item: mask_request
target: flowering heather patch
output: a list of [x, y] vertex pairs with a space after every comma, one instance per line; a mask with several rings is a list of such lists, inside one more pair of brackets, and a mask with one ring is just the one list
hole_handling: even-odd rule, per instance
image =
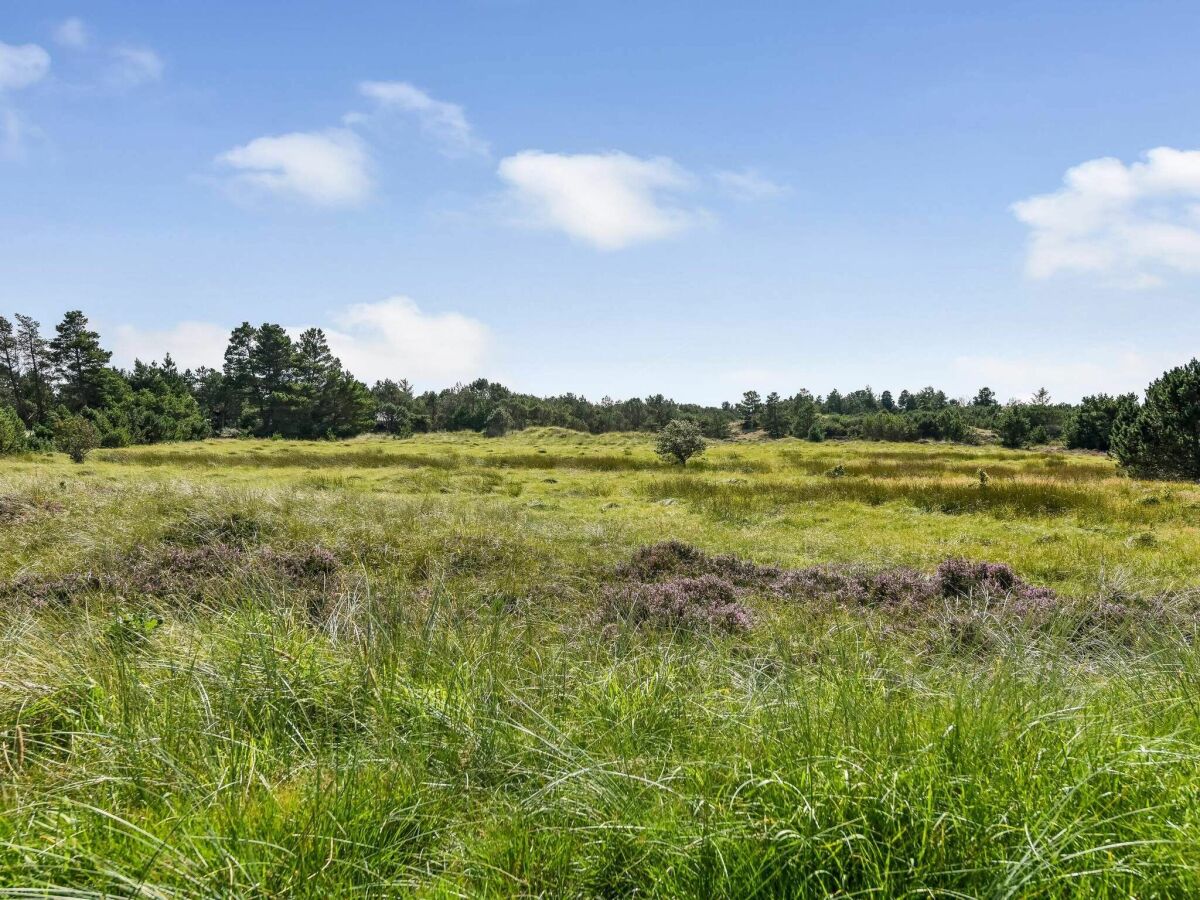
[[681, 577], [662, 582], [627, 582], [606, 588], [599, 616], [600, 622], [610, 625], [623, 622], [635, 627], [743, 633], [751, 630], [752, 620], [750, 613], [739, 601], [740, 590], [729, 582], [714, 575], [707, 574], [696, 577]]
[[50, 576], [27, 573], [0, 584], [0, 599], [19, 601], [35, 606], [68, 604], [86, 593], [101, 592], [131, 597], [172, 597], [201, 595], [210, 588], [255, 575], [284, 580], [296, 587], [319, 587], [322, 581], [338, 571], [340, 563], [330, 551], [320, 546], [284, 551], [266, 547], [255, 551], [219, 543], [190, 547], [168, 545], [152, 549], [142, 547], [125, 554], [106, 570]]
[[1019, 613], [1045, 612], [1059, 599], [1052, 589], [1027, 584], [1005, 564], [948, 559], [932, 575], [902, 566], [876, 571], [857, 565], [824, 565], [792, 569], [761, 565], [730, 555], [710, 555], [697, 548], [678, 541], [667, 541], [639, 549], [617, 572], [620, 577], [636, 581], [653, 581], [668, 576], [678, 581], [694, 580], [704, 576], [714, 576], [742, 590], [756, 590], [782, 598], [819, 600], [858, 605], [901, 607], [924, 606], [939, 600], [989, 596], [1004, 597], [1013, 602], [1013, 611]]

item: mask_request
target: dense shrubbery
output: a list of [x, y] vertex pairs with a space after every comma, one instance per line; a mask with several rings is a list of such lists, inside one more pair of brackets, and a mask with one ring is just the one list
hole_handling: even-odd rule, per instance
[[1200, 480], [1200, 360], [1194, 359], [1187, 364], [1171, 370], [1150, 385], [1143, 406], [1127, 404], [1118, 412], [1112, 431], [1111, 449], [1118, 462], [1135, 474], [1144, 477]]

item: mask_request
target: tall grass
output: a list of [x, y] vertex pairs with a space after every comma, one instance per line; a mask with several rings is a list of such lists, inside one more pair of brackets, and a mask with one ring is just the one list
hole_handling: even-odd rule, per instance
[[[1146, 579], [1096, 571], [1108, 553], [1195, 585], [1190, 490], [1051, 474], [1033, 457], [1010, 453], [991, 465], [1014, 469], [984, 488], [913, 447], [907, 475], [850, 475], [880, 447], [841, 446], [847, 477], [802, 474], [785, 452], [830, 453], [827, 444], [721, 447], [707, 469], [589, 469], [573, 464], [577, 453], [623, 458], [618, 439], [541, 433], [493, 442], [432, 438], [403, 453], [443, 460], [411, 493], [396, 493], [394, 478], [356, 459], [402, 455], [392, 447], [261, 444], [281, 456], [338, 458], [315, 473], [240, 463], [244, 451], [220, 445], [165, 448], [157, 464], [16, 462], [0, 477], [6, 551], [0, 574], [0, 895], [191, 897], [472, 896], [680, 897], [937, 896], [947, 897], [1192, 896], [1200, 893], [1200, 665], [1194, 597], [1168, 597]], [[597, 625], [595, 613], [616, 566], [637, 546], [672, 534], [764, 563], [846, 558], [842, 549], [812, 541], [822, 527], [867, 561], [944, 559], [972, 540], [1035, 581], [1053, 569], [1065, 610], [1049, 627], [998, 613], [987, 597], [970, 597], [899, 619], [891, 610], [747, 594], [755, 627], [735, 635]], [[811, 527], [736, 518], [792, 505], [809, 509]], [[96, 575], [49, 602], [34, 595], [43, 581], [84, 573]], [[319, 577], [295, 567], [315, 547], [337, 558]], [[497, 461], [558, 454], [562, 465], [521, 468]], [[229, 559], [228, 571], [170, 567]], [[1130, 528], [1146, 529], [1154, 539], [1127, 544]], [[632, 458], [649, 465], [645, 444], [629, 443]]]

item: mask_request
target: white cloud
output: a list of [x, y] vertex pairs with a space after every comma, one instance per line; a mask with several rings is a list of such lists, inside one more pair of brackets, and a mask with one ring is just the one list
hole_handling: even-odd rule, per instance
[[[397, 296], [375, 303], [356, 304], [336, 312], [325, 330], [331, 349], [349, 371], [368, 384], [387, 378], [403, 378], [440, 386], [479, 376], [492, 340], [485, 324], [458, 313], [425, 313], [408, 297]], [[113, 329], [114, 364], [129, 368], [135, 359], [160, 360], [169, 352], [181, 369], [202, 366], [220, 368], [232, 326], [196, 321], [185, 321], [166, 329], [147, 329], [126, 325]], [[294, 339], [306, 326], [287, 327]]]
[[969, 383], [990, 385], [1002, 399], [1017, 398], [1025, 399], [1041, 386], [1046, 386], [1055, 399], [1074, 402], [1083, 396], [1103, 392], [1112, 394], [1132, 392], [1140, 394], [1149, 383], [1168, 369], [1178, 364], [1182, 357], [1179, 353], [1157, 352], [1150, 354], [1126, 348], [1101, 347], [1093, 350], [1085, 356], [1076, 353], [1069, 359], [1060, 356], [1040, 357], [960, 356], [954, 360], [954, 368], [961, 377], [970, 379]]
[[30, 86], [44, 78], [50, 69], [51, 59], [48, 53], [40, 46], [35, 44], [13, 45], [0, 42], [0, 92], [7, 90], [16, 90]]
[[360, 139], [354, 133], [344, 129], [331, 129], [321, 132], [299, 132], [276, 136], [261, 137], [219, 155], [216, 159], [217, 164], [237, 170], [233, 183], [254, 190], [297, 198], [322, 206], [343, 206], [356, 204], [366, 199], [371, 187], [368, 155]]
[[112, 64], [108, 72], [107, 79], [111, 86], [120, 89], [132, 88], [151, 82], [158, 81], [162, 76], [165, 64], [154, 50], [147, 48], [123, 46], [114, 48], [111, 52]]
[[[475, 136], [462, 107], [452, 103], [436, 100], [427, 93], [407, 82], [366, 81], [359, 84], [359, 90], [362, 95], [376, 102], [380, 110], [392, 110], [414, 115], [424, 133], [436, 140], [447, 155], [456, 157], [488, 154], [488, 145]], [[347, 117], [348, 123], [362, 123], [369, 117], [352, 114]]]
[[527, 150], [501, 160], [498, 171], [532, 225], [561, 230], [574, 238], [605, 250], [619, 249], [638, 242], [660, 239], [677, 233], [698, 222], [701, 213], [679, 207], [664, 198], [691, 187], [692, 177], [672, 160], [664, 157], [640, 158], [620, 152], [569, 155]]
[[62, 46], [78, 49], [87, 46], [90, 39], [84, 22], [79, 17], [71, 17], [60, 23], [54, 31], [54, 40]]
[[113, 358], [116, 365], [130, 367], [136, 358], [146, 362], [161, 361], [168, 352], [181, 369], [206, 366], [219, 368], [222, 364], [224, 351], [231, 329], [206, 322], [186, 321], [167, 329], [143, 329], [127, 325], [117, 327], [113, 333]]
[[737, 171], [727, 170], [715, 172], [714, 177], [720, 187], [727, 193], [740, 200], [755, 200], [779, 196], [788, 192], [787, 186], [773, 181], [751, 167]]
[[333, 318], [334, 327], [326, 330], [331, 349], [358, 378], [368, 383], [387, 378], [409, 378], [413, 380], [441, 384], [479, 376], [491, 343], [490, 333], [483, 323], [457, 313], [424, 313], [409, 297], [397, 296], [375, 303], [355, 304]]
[[1015, 216], [1031, 228], [1027, 267], [1029, 276], [1042, 279], [1060, 272], [1077, 272], [1103, 276], [1114, 284], [1136, 289], [1160, 285], [1164, 273], [1200, 274], [1200, 152], [1161, 147], [1146, 152], [1144, 160], [1127, 165], [1116, 158], [1092, 159], [1066, 171], [1063, 188], [1053, 193], [1034, 196], [1012, 205]]

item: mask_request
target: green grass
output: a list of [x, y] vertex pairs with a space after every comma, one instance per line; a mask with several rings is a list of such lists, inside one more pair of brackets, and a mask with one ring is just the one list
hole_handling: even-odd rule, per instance
[[[1130, 482], [1101, 457], [936, 445], [731, 443], [680, 470], [657, 463], [644, 435], [590, 436], [546, 428], [495, 440], [458, 435], [322, 444], [231, 440], [95, 453], [82, 467], [45, 455], [0, 464], [0, 896], [270, 897], [689, 896], [1175, 897], [1200, 895], [1200, 658], [1196, 646], [1200, 492], [1193, 485]], [[1063, 614], [1047, 626], [1017, 621], [982, 601], [913, 614], [748, 596], [757, 624], [747, 636], [599, 629], [592, 615], [616, 565], [638, 547], [668, 538], [785, 567], [838, 562], [931, 569], [950, 555], [1010, 563], [1024, 579], [1059, 590]], [[336, 571], [300, 572], [291, 562], [318, 547], [333, 552]], [[1098, 615], [1115, 601], [1130, 613], [1116, 620]]]

